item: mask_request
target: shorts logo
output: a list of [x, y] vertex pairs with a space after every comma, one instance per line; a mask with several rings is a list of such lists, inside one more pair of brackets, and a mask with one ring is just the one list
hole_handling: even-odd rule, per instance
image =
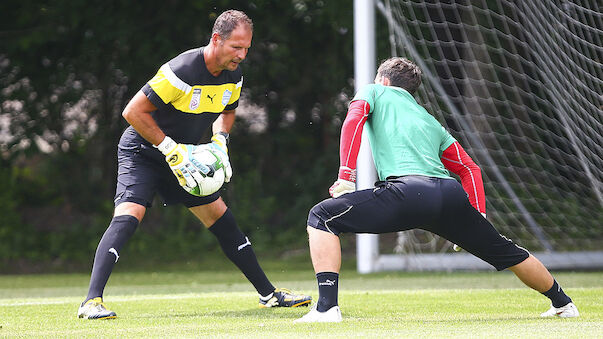
[[221, 100], [222, 105], [226, 106], [228, 103], [232, 95], [232, 92], [228, 90], [225, 90], [222, 97], [222, 102]]
[[198, 88], [196, 89], [194, 89], [193, 92], [191, 100], [189, 105], [189, 109], [192, 110], [196, 110], [199, 106], [202, 89]]

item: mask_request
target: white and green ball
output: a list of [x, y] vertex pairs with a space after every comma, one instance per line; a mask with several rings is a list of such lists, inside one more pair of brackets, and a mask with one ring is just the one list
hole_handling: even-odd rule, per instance
[[196, 196], [208, 196], [218, 191], [222, 186], [224, 184], [225, 176], [224, 166], [219, 157], [214, 154], [210, 149], [205, 149], [198, 152], [194, 152], [192, 161], [196, 161], [208, 167], [209, 171], [206, 173], [202, 173], [203, 179], [198, 185], [188, 192]]

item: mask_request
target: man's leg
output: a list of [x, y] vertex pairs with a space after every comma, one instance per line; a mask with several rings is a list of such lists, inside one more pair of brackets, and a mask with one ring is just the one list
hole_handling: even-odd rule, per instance
[[260, 295], [260, 307], [282, 306], [287, 307], [307, 306], [311, 301], [311, 296], [295, 295], [284, 289], [276, 289], [268, 279], [259, 264], [248, 237], [238, 228], [234, 217], [221, 198], [219, 199], [209, 204], [197, 206], [189, 208], [194, 215], [215, 235], [223, 251], [226, 255], [242, 272], [257, 290]]
[[275, 288], [270, 282], [259, 265], [254, 252], [248, 239], [237, 226], [235, 219], [221, 198], [209, 204], [189, 208], [190, 210], [216, 237], [222, 249], [226, 255], [243, 273], [256, 289], [260, 295], [266, 296], [273, 292]]
[[[381, 182], [376, 189], [367, 189], [345, 194], [337, 198], [324, 200], [316, 205], [310, 210], [307, 224], [311, 257], [316, 274], [319, 292], [319, 299], [315, 307], [303, 317], [294, 321], [298, 323], [315, 322], [340, 322], [342, 318], [338, 303], [338, 284], [341, 261], [340, 233], [386, 233], [409, 229], [416, 223], [424, 224], [433, 214], [432, 196], [429, 192], [430, 182], [416, 178], [410, 178], [398, 187], [389, 182]], [[400, 190], [419, 190], [422, 194], [401, 194]], [[404, 199], [403, 196], [413, 197], [413, 199]]]
[[527, 259], [520, 263], [509, 268], [521, 281], [529, 287], [539, 292], [547, 297], [551, 300], [552, 306], [550, 310], [542, 314], [543, 317], [557, 316], [562, 317], [575, 317], [579, 316], [579, 312], [573, 303], [570, 297], [566, 295], [564, 291], [543, 264], [531, 254]]
[[557, 283], [543, 264], [526, 250], [518, 246], [498, 232], [492, 224], [470, 205], [465, 193], [456, 181], [442, 181], [443, 194], [445, 203], [442, 216], [438, 222], [424, 228], [430, 231], [440, 235], [458, 245], [472, 254], [487, 262], [499, 270], [510, 269], [527, 286], [543, 294], [552, 301], [553, 309], [568, 306], [569, 310], [562, 311], [559, 316], [571, 317], [578, 316], [577, 310], [568, 297]]
[[316, 275], [319, 292], [319, 298], [317, 304], [304, 316], [294, 321], [294, 323], [335, 322], [341, 322], [342, 318], [340, 309], [338, 305], [338, 282], [341, 263], [341, 249], [339, 237], [322, 229], [318, 229], [309, 225], [307, 228], [309, 239], [309, 244], [312, 262]]
[[[428, 229], [459, 245], [464, 249], [492, 265], [498, 270], [508, 269], [514, 273], [524, 284], [548, 297], [552, 303], [552, 308], [541, 316], [548, 316], [573, 317], [578, 316], [578, 312], [571, 300], [563, 291], [543, 264], [536, 258], [524, 249], [516, 245], [510, 240], [500, 235], [491, 224], [476, 211], [472, 210], [473, 217], [465, 220], [467, 222], [452, 222], [446, 223], [436, 231], [428, 227]], [[567, 306], [567, 310], [563, 307]]]
[[311, 258], [318, 282], [319, 298], [316, 307], [317, 312], [325, 312], [335, 306], [338, 306], [338, 281], [341, 262], [341, 249], [339, 236], [308, 226], [307, 230], [309, 237], [309, 243]]
[[541, 293], [548, 291], [552, 287], [554, 280], [551, 274], [539, 260], [530, 254], [528, 258], [522, 262], [509, 268], [521, 281], [529, 287]]
[[125, 202], [116, 207], [113, 219], [105, 232], [98, 245], [95, 256], [90, 281], [88, 294], [85, 301], [80, 307], [78, 311], [78, 317], [90, 319], [108, 319], [117, 317], [115, 313], [106, 309], [102, 301], [103, 292], [113, 268], [118, 261], [120, 251], [133, 234], [144, 215], [146, 210], [144, 206], [135, 203]]

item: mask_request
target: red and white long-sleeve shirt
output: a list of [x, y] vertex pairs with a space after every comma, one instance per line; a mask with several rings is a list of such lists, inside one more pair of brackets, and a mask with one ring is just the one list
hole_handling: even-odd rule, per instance
[[[449, 136], [448, 143], [453, 142], [441, 152], [439, 159], [435, 159], [429, 154], [424, 155], [427, 159], [423, 159], [415, 174], [411, 163], [409, 169], [405, 169], [398, 175], [429, 175], [429, 171], [421, 171], [427, 166], [442, 166], [449, 171], [456, 174], [460, 177], [462, 186], [466, 192], [473, 207], [481, 213], [486, 213], [484, 188], [480, 169], [457, 141]], [[340, 165], [339, 178], [354, 181], [363, 128], [369, 117], [374, 112], [369, 101], [355, 98], [350, 105], [342, 127], [340, 142]], [[380, 146], [378, 141], [374, 146], [375, 134], [382, 133], [389, 133], [388, 139], [398, 136], [408, 139], [402, 143], [393, 145], [399, 147], [391, 147], [388, 143], [386, 147], [388, 152], [401, 152], [395, 156], [404, 156], [406, 151], [410, 162], [417, 158], [417, 154], [426, 149], [424, 143], [415, 148], [412, 141], [432, 134], [438, 135], [442, 131], [426, 132], [421, 130], [426, 123], [419, 121], [420, 126], [404, 126], [412, 132], [400, 131], [405, 128], [395, 128], [391, 124], [404, 123], [406, 120], [399, 119], [384, 126], [385, 131], [373, 128], [373, 138], [371, 142], [374, 158], [376, 151], [381, 153], [377, 156], [384, 157], [390, 156], [381, 149], [374, 149]], [[421, 115], [421, 119], [427, 120], [432, 126], [435, 120], [429, 114], [429, 118]], [[406, 91], [403, 99], [408, 100], [409, 95]], [[429, 113], [420, 111], [411, 114], [427, 114]], [[419, 105], [414, 100], [408, 105]], [[387, 173], [397, 173], [390, 168]], [[377, 168], [380, 165], [376, 158]], [[441, 172], [447, 172], [442, 169], [437, 169]], [[442, 130], [444, 129], [436, 122]], [[403, 157], [400, 162], [404, 161]]]

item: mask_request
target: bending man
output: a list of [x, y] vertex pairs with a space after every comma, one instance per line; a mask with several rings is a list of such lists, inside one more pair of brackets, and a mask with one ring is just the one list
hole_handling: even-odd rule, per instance
[[[340, 147], [340, 167], [337, 181], [330, 188], [331, 199], [324, 200], [310, 210], [307, 228], [311, 255], [318, 283], [319, 300], [310, 312], [295, 322], [338, 322], [342, 319], [337, 299], [341, 253], [339, 233], [387, 233], [420, 228], [442, 236], [500, 270], [508, 269], [515, 273], [523, 283], [548, 297], [553, 306], [541, 316], [578, 317], [578, 310], [541, 262], [524, 249], [498, 233], [486, 217], [484, 189], [480, 170], [455, 139], [444, 129], [440, 123], [415, 101], [412, 95], [421, 84], [421, 71], [415, 64], [404, 58], [391, 58], [380, 64], [374, 84], [367, 85], [358, 92], [351, 103], [342, 128]], [[375, 189], [355, 191], [356, 163], [362, 131], [366, 122], [370, 143], [379, 179]], [[451, 177], [448, 171], [460, 175], [461, 184]]]

